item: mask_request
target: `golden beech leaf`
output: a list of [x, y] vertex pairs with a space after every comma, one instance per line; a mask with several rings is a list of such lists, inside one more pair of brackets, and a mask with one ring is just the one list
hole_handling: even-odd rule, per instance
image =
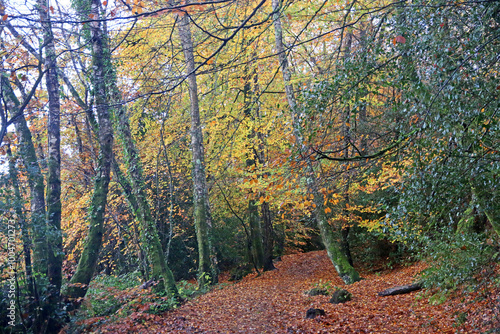
[[324, 209], [324, 211], [326, 214], [331, 213], [331, 209], [328, 207]]

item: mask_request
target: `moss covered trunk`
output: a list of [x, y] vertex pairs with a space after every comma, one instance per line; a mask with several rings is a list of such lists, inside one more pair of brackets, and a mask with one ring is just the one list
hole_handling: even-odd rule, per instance
[[29, 234], [27, 220], [24, 211], [24, 201], [21, 194], [18, 178], [18, 172], [15, 163], [15, 159], [11, 151], [10, 143], [7, 143], [7, 154], [9, 161], [9, 179], [14, 190], [15, 205], [14, 208], [18, 221], [21, 232], [23, 248], [25, 270], [25, 274], [27, 289], [31, 296], [35, 296], [34, 293], [35, 292], [32, 272], [31, 247], [31, 239]]
[[198, 268], [199, 285], [212, 284], [217, 283], [218, 279], [218, 275], [217, 260], [211, 242], [211, 237], [212, 221], [206, 179], [204, 156], [203, 136], [200, 118], [200, 113], [193, 47], [192, 37], [190, 28], [190, 24], [188, 15], [176, 16], [179, 21], [178, 31], [185, 59], [186, 65], [187, 79], [189, 87], [190, 103], [191, 127], [190, 131], [191, 135], [192, 167], [193, 192], [194, 206], [194, 217], [197, 239], [199, 257]]
[[[33, 245], [33, 274], [37, 277], [46, 276], [48, 272], [47, 254], [48, 250], [46, 239], [46, 219], [45, 196], [45, 189], [44, 178], [38, 160], [30, 129], [29, 129], [23, 113], [20, 113], [14, 123], [16, 134], [18, 138], [19, 153], [27, 174], [31, 202], [30, 205], [31, 210], [30, 225], [32, 233]], [[13, 107], [11, 111], [12, 115], [17, 114], [20, 103], [13, 91], [7, 78], [2, 75], [1, 79], [3, 98], [10, 103]]]
[[46, 72], [45, 77], [48, 96], [48, 115], [47, 130], [48, 150], [47, 165], [48, 169], [46, 202], [47, 204], [47, 213], [48, 275], [51, 286], [52, 297], [58, 300], [62, 281], [62, 272], [63, 252], [61, 226], [61, 181], [60, 128], [60, 112], [59, 85], [57, 71], [56, 53], [54, 39], [50, 17], [50, 12], [42, 9], [51, 7], [47, 0], [38, 0], [39, 12], [43, 33], [43, 39], [45, 47], [45, 66]]
[[[105, 208], [106, 208], [112, 158], [113, 135], [110, 111], [107, 100], [107, 88], [105, 82], [105, 72], [104, 59], [105, 51], [103, 47], [103, 33], [100, 21], [90, 22], [91, 30], [92, 54], [93, 79], [95, 94], [95, 106], [97, 113], [99, 125], [98, 135], [99, 139], [100, 147], [97, 171], [94, 182], [94, 191], [89, 212], [90, 226], [83, 250], [75, 273], [70, 282], [67, 292], [68, 296], [74, 298], [83, 297], [86, 293], [89, 284], [95, 270], [102, 242]], [[91, 7], [91, 12], [95, 17], [99, 17], [99, 1], [92, 0]]]
[[[116, 109], [116, 125], [127, 165], [132, 187], [128, 183], [123, 174], [119, 173], [118, 175], [126, 196], [129, 200], [130, 206], [140, 224], [140, 229], [141, 243], [147, 254], [152, 265], [152, 278], [159, 283], [154, 286], [158, 291], [164, 290], [173, 297], [179, 297], [175, 282], [174, 277], [166, 262], [166, 260], [160, 240], [155, 222], [152, 216], [150, 206], [147, 199], [145, 183], [139, 154], [132, 136], [130, 128], [129, 118], [125, 107], [121, 106]], [[113, 77], [109, 84], [113, 90], [113, 99], [116, 105], [120, 105], [120, 93], [116, 85], [116, 81]], [[114, 169], [118, 171], [118, 166]]]
[[337, 240], [341, 240], [341, 235], [333, 230], [329, 224], [326, 216], [324, 212], [324, 203], [322, 194], [318, 190], [315, 173], [312, 161], [307, 153], [308, 149], [305, 145], [301, 132], [300, 115], [291, 82], [291, 74], [288, 66], [288, 62], [283, 43], [283, 35], [280, 16], [281, 6], [280, 0], [272, 0], [276, 50], [278, 54], [280, 66], [285, 86], [285, 91], [292, 116], [294, 138], [301, 154], [304, 158], [306, 163], [305, 171], [304, 175], [306, 179], [308, 190], [313, 196], [313, 201], [315, 205], [314, 213], [322, 239], [330, 259], [339, 275], [346, 284], [354, 283], [360, 279], [359, 275], [355, 269], [351, 266], [346, 256], [343, 252]]

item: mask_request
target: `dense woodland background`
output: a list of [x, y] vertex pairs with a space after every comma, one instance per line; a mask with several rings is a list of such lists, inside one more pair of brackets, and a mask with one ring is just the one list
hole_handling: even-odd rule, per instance
[[[16, 277], [16, 332], [54, 333], [72, 317], [94, 278], [119, 277], [139, 284], [147, 282], [169, 309], [185, 299], [185, 280], [196, 278], [200, 292], [216, 284], [221, 271], [231, 271], [233, 279], [274, 269], [273, 259], [284, 254], [324, 249], [344, 284], [360, 281], [359, 269], [419, 260], [427, 265], [418, 281], [445, 299], [448, 292], [498, 280], [500, 217], [500, 80], [500, 1], [458, 1], [221, 0], [203, 1], [73, 0], [69, 3], [44, 0], [20, 2], [1, 0], [0, 7], [1, 102], [0, 156], [1, 268], [3, 283], [0, 325], [8, 330], [9, 279]], [[15, 225], [15, 243], [6, 242]]]

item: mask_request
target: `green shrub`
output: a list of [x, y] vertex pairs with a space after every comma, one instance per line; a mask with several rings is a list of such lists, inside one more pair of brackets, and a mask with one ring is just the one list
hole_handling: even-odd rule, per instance
[[439, 294], [431, 298], [431, 302], [438, 303], [442, 302], [450, 292], [460, 289], [474, 290], [479, 282], [477, 279], [480, 271], [492, 262], [499, 260], [499, 252], [487, 238], [485, 234], [470, 233], [470, 234], [440, 233], [441, 239], [429, 241], [426, 251], [420, 258], [428, 262], [429, 267], [421, 273], [420, 280], [426, 288], [438, 288]]

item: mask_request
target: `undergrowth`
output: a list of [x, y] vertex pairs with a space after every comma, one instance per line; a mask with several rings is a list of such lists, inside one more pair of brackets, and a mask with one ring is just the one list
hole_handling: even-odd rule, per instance
[[431, 304], [439, 304], [444, 302], [455, 292], [459, 291], [465, 293], [476, 291], [483, 285], [493, 282], [499, 282], [498, 277], [495, 273], [494, 266], [499, 263], [500, 257], [500, 252], [496, 242], [485, 234], [443, 234], [443, 238], [429, 242], [427, 254], [422, 254], [421, 257], [429, 266], [423, 271], [418, 279], [423, 285], [427, 289], [423, 296], [428, 297]]
[[[71, 322], [66, 329], [65, 333], [79, 333], [86, 330], [91, 326], [100, 325], [108, 322], [112, 322], [120, 318], [128, 317], [135, 313], [160, 314], [178, 307], [178, 301], [171, 297], [153, 293], [152, 291], [141, 288], [140, 273], [136, 272], [116, 276], [98, 275], [91, 283], [80, 309], [75, 312], [72, 317]], [[208, 291], [209, 287], [200, 289], [196, 283], [192, 283], [185, 281], [179, 281], [177, 286], [180, 297], [184, 300], [193, 298]]]

